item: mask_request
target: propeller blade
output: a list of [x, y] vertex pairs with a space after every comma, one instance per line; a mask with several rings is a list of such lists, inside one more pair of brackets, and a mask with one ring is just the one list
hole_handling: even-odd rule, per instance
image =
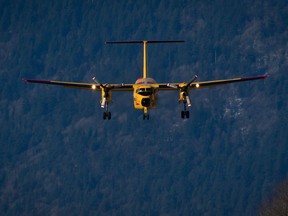
[[95, 83], [101, 85], [98, 80], [97, 80], [95, 76], [91, 79], [95, 82]]
[[175, 85], [168, 83], [167, 86], [173, 88], [177, 89], [178, 87], [179, 86]]
[[101, 108], [105, 108], [106, 101], [106, 97], [103, 97], [102, 101], [101, 99]]
[[191, 105], [191, 101], [189, 97], [190, 96], [186, 96], [187, 106], [190, 107]]
[[193, 79], [186, 85], [189, 86], [193, 83], [193, 82], [197, 80], [198, 76], [196, 74]]
[[105, 86], [98, 81], [95, 76], [91, 79], [95, 82], [95, 83], [99, 85], [103, 88], [105, 88]]

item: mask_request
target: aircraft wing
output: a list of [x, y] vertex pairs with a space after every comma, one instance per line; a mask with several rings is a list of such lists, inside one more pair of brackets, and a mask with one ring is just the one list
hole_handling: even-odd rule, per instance
[[[220, 80], [215, 80], [198, 82], [194, 82], [189, 85], [189, 89], [207, 88], [216, 86], [225, 85], [231, 83], [249, 81], [261, 79], [264, 79], [268, 77], [268, 74], [264, 74], [266, 75], [256, 76], [246, 77], [240, 78], [236, 78]], [[187, 83], [162, 83], [164, 84], [159, 84], [159, 90], [176, 90], [180, 88], [186, 84]]]
[[[44, 80], [28, 79], [26, 78], [22, 80], [27, 83], [35, 83], [44, 84], [57, 85], [66, 87], [71, 88], [76, 88], [80, 89], [97, 91], [101, 91], [102, 89], [101, 85], [102, 84], [90, 83], [72, 82], [55, 81], [51, 80]], [[104, 86], [110, 88], [114, 91], [133, 91], [133, 84], [103, 84], [102, 86]]]

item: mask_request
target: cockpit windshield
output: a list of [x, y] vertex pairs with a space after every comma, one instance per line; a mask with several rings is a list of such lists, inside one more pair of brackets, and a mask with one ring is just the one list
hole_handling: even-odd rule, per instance
[[148, 88], [140, 88], [136, 90], [136, 93], [141, 95], [144, 96], [149, 96], [153, 94], [154, 89], [150, 87]]

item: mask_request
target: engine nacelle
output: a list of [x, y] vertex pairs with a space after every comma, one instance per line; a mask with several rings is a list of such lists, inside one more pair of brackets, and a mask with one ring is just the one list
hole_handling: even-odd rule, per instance
[[100, 102], [101, 106], [101, 108], [105, 108], [105, 104], [106, 105], [111, 102], [112, 98], [112, 92], [113, 91], [109, 90], [102, 88], [102, 98]]
[[189, 95], [190, 94], [186, 91], [180, 91], [179, 100], [179, 102], [184, 102], [182, 103], [187, 104], [188, 107], [192, 106], [191, 105], [191, 101]]

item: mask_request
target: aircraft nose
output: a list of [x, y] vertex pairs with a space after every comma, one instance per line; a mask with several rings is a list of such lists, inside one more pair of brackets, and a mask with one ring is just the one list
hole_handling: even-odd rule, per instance
[[141, 103], [143, 107], [149, 107], [150, 105], [150, 101], [151, 103], [150, 98], [145, 98], [143, 99], [142, 99]]

